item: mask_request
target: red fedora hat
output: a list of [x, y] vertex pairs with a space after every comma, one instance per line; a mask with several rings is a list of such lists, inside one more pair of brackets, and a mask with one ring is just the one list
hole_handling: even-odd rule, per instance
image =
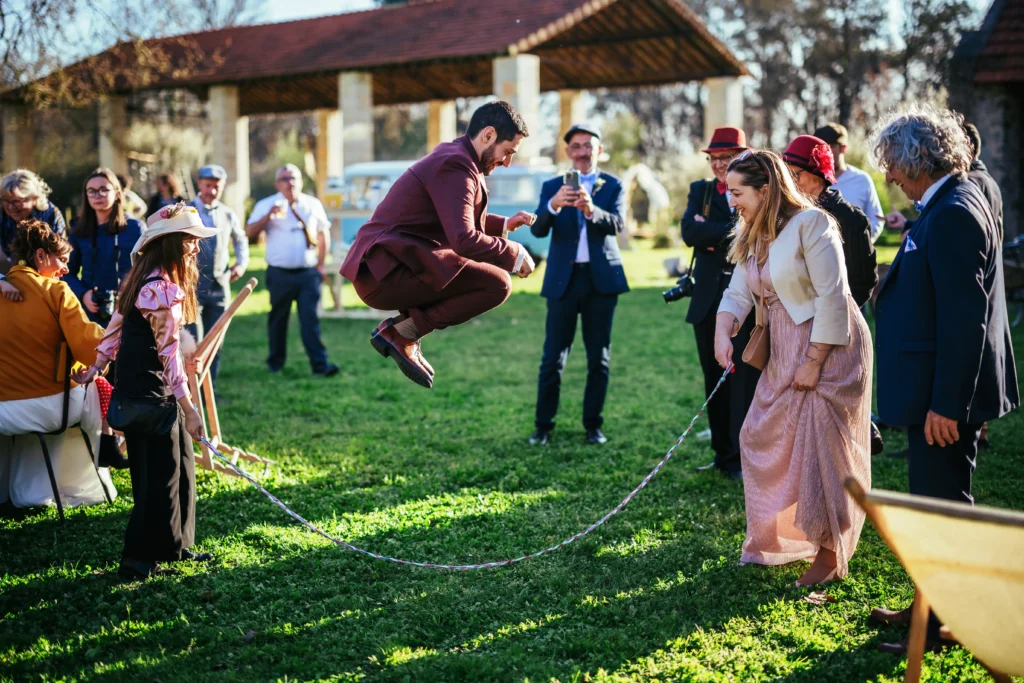
[[722, 127], [714, 130], [712, 138], [708, 148], [701, 150], [706, 153], [735, 150], [743, 150], [748, 149], [745, 132], [741, 129], [736, 127]]

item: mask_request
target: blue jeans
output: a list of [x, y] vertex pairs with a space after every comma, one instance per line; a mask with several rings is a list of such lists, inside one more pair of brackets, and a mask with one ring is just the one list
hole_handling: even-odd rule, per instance
[[[199, 293], [198, 298], [200, 321], [203, 329], [199, 332], [197, 323], [190, 323], [184, 326], [193, 336], [198, 344], [205, 336], [207, 331], [211, 329], [224, 312], [226, 308], [223, 295]], [[210, 365], [210, 374], [212, 383], [215, 389], [220, 362], [220, 351], [217, 352]]]
[[286, 359], [287, 333], [292, 303], [297, 303], [302, 342], [314, 373], [324, 372], [328, 366], [327, 350], [321, 340], [321, 332], [317, 309], [320, 301], [322, 280], [319, 271], [315, 268], [286, 269], [268, 265], [266, 276], [266, 283], [270, 294], [271, 308], [268, 320], [269, 353], [266, 364], [274, 371], [284, 367]]

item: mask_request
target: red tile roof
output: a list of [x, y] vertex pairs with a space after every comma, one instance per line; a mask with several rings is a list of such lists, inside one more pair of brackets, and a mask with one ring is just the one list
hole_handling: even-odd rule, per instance
[[990, 32], [984, 41], [984, 45], [976, 57], [974, 79], [978, 82], [1024, 82], [1024, 0], [1006, 0], [994, 3], [990, 16], [986, 18], [986, 28], [990, 27]]
[[[148, 41], [145, 46], [169, 57], [174, 69], [140, 67], [142, 51], [130, 44], [122, 44], [40, 81], [91, 99], [98, 93], [161, 88], [193, 88], [201, 93], [208, 85], [240, 83], [243, 114], [337, 106], [337, 72], [358, 70], [374, 72], [374, 103], [387, 104], [480, 95], [491, 92], [491, 58], [530, 52], [541, 57], [541, 89], [627, 87], [747, 74], [745, 67], [722, 42], [715, 38], [683, 0], [514, 0], [508, 3], [485, 0], [413, 0], [409, 4], [283, 23], [235, 27]], [[33, 85], [3, 94], [3, 99], [18, 99], [47, 88]]]

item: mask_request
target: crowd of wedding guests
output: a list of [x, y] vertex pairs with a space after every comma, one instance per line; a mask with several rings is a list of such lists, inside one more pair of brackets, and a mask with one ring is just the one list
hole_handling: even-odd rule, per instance
[[[810, 561], [797, 586], [814, 586], [848, 575], [866, 517], [843, 488], [848, 479], [871, 488], [872, 384], [877, 368], [879, 420], [907, 431], [910, 493], [972, 503], [971, 484], [983, 426], [1020, 405], [1006, 307], [1001, 256], [1002, 210], [998, 187], [979, 160], [980, 135], [954, 111], [923, 107], [896, 112], [882, 122], [871, 146], [875, 163], [918, 207], [914, 220], [883, 214], [869, 175], [845, 162], [847, 130], [834, 123], [793, 139], [782, 153], [751, 148], [739, 128], [719, 128], [705, 149], [713, 178], [693, 183], [681, 224], [683, 240], [694, 249], [692, 296], [686, 321], [692, 325], [708, 392], [728, 368], [733, 374], [708, 409], [714, 461], [698, 470], [720, 472], [743, 482], [748, 527], [739, 561], [767, 565]], [[246, 225], [219, 200], [228, 174], [213, 164], [198, 171], [199, 194], [187, 204], [173, 176], [161, 176], [158, 191], [145, 206], [124, 179], [101, 167], [84, 179], [79, 216], [67, 227], [42, 178], [20, 169], [0, 179], [0, 345], [0, 467], [0, 501], [22, 506], [53, 504], [51, 478], [38, 458], [38, 433], [47, 439], [61, 498], [70, 504], [99, 502], [114, 489], [101, 460], [116, 428], [125, 435], [134, 502], [121, 567], [123, 576], [144, 578], [181, 559], [210, 560], [209, 553], [193, 553], [195, 482], [191, 440], [202, 436], [202, 423], [189, 392], [180, 350], [184, 327], [209, 328], [225, 309], [231, 282], [242, 276], [248, 263], [247, 239], [266, 234], [270, 294], [268, 371], [282, 371], [290, 306], [296, 301], [311, 372], [329, 378], [339, 371], [327, 358], [316, 315], [329, 245], [329, 221], [318, 199], [302, 193], [301, 173], [288, 164], [275, 172], [276, 194], [257, 203]], [[533, 445], [544, 446], [551, 438], [565, 363], [581, 316], [589, 366], [583, 419], [588, 444], [605, 444], [601, 416], [609, 379], [611, 326], [618, 296], [628, 291], [615, 236], [624, 228], [624, 204], [619, 180], [596, 167], [603, 150], [599, 128], [580, 124], [563, 135], [576, 174], [547, 182], [531, 230], [553, 240], [542, 293], [548, 306]], [[902, 232], [901, 246], [884, 282], [879, 284], [874, 243], [885, 224]], [[878, 608], [871, 617], [889, 624], [908, 624], [910, 611]], [[862, 311], [868, 300], [874, 301], [875, 340]], [[928, 636], [933, 647], [941, 643], [940, 625], [933, 617]], [[905, 643], [885, 646], [902, 653]]]

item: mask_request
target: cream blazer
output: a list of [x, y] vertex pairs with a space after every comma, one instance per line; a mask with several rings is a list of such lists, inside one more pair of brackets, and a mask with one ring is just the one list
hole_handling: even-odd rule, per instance
[[[768, 261], [773, 286], [784, 308], [797, 325], [813, 318], [810, 341], [834, 345], [848, 345], [851, 339], [848, 304], [850, 293], [840, 233], [835, 221], [821, 209], [811, 208], [798, 213], [784, 227], [770, 248]], [[747, 279], [747, 261], [737, 264], [718, 311], [731, 313], [742, 324], [751, 311], [760, 293], [749, 290]]]

